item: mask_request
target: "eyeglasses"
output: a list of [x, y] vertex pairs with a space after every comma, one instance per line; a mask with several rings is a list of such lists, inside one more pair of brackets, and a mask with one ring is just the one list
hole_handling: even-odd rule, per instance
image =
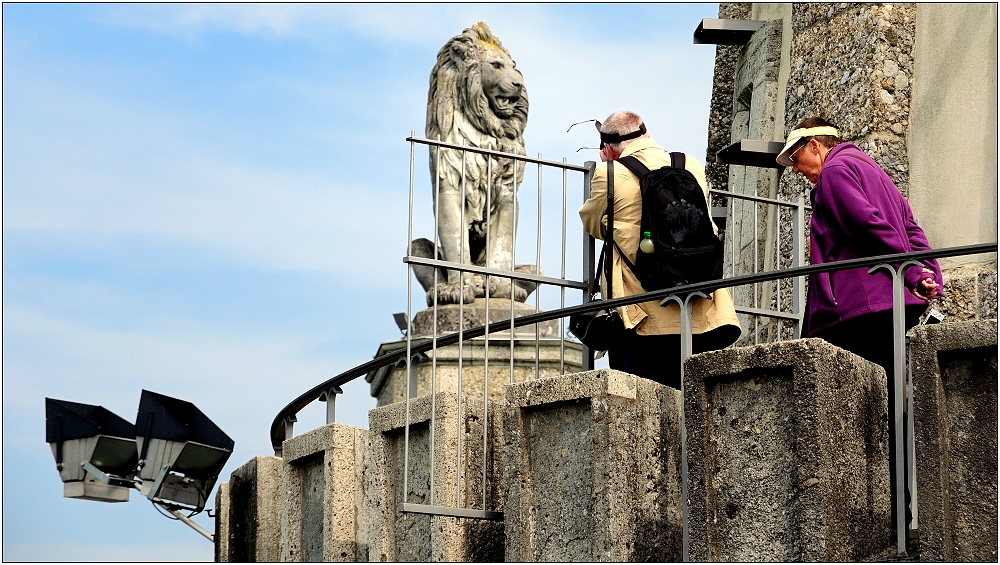
[[809, 145], [808, 139], [806, 142], [793, 152], [790, 154], [788, 158], [790, 162], [794, 165], [796, 161], [796, 154], [804, 148]]

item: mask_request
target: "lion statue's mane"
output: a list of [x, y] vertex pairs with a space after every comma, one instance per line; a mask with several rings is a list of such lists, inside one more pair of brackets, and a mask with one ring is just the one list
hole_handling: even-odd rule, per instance
[[[447, 42], [440, 50], [430, 77], [425, 134], [427, 138], [504, 152], [525, 155], [523, 136], [528, 114], [528, 100], [522, 77], [509, 53], [485, 23], [479, 22]], [[447, 261], [461, 262], [510, 270], [513, 251], [510, 247], [516, 220], [516, 190], [523, 178], [525, 163], [467, 152], [464, 164], [464, 226], [453, 220], [461, 211], [461, 199], [454, 196], [462, 193], [463, 161], [461, 151], [442, 149], [439, 156], [432, 145], [429, 159], [432, 185], [435, 195], [435, 207], [441, 209], [438, 233], [442, 244], [437, 254]], [[472, 302], [468, 289], [459, 289], [458, 272], [447, 272], [447, 283], [440, 279], [438, 303]], [[508, 280], [507, 285], [490, 283], [491, 296], [510, 296], [511, 289]], [[434, 284], [418, 274], [420, 281], [430, 293]], [[527, 294], [515, 286], [514, 296], [522, 301]], [[467, 274], [460, 285], [473, 285], [474, 278]], [[486, 243], [487, 221], [490, 225], [489, 257]], [[476, 288], [475, 295], [483, 296], [483, 288]], [[463, 241], [461, 230], [467, 230], [467, 241]]]

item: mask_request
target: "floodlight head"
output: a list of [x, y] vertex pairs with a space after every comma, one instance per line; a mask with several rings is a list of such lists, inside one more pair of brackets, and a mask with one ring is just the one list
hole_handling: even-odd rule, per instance
[[200, 511], [233, 449], [235, 443], [192, 403], [149, 391], [142, 390], [135, 429], [139, 453], [139, 476], [142, 480], [141, 492], [152, 500], [186, 505]]
[[64, 497], [110, 502], [123, 502], [128, 500], [129, 488], [137, 464], [138, 456], [133, 424], [100, 406], [46, 398], [46, 440], [51, 446], [64, 487]]
[[394, 313], [393, 316], [395, 322], [399, 330], [406, 336], [409, 326], [409, 321], [405, 313]]

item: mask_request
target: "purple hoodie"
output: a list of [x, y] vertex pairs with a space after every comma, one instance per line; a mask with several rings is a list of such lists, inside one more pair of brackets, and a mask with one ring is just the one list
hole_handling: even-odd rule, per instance
[[[811, 223], [811, 263], [816, 264], [863, 257], [931, 249], [923, 232], [916, 222], [908, 204], [887, 174], [866, 154], [852, 143], [840, 143], [827, 155], [813, 191], [813, 209]], [[869, 276], [867, 267], [814, 275], [810, 278], [804, 324], [804, 335], [811, 336], [835, 324], [860, 315], [892, 309], [891, 276], [883, 269]], [[905, 305], [910, 306], [926, 306], [927, 302], [909, 292], [921, 280], [927, 277], [920, 266], [910, 266], [905, 273]], [[923, 262], [933, 273], [932, 277], [938, 284], [942, 283], [940, 268], [934, 259]]]

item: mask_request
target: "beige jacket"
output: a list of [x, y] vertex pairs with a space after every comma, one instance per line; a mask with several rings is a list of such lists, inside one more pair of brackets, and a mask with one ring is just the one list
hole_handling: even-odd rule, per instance
[[[641, 202], [638, 178], [623, 165], [614, 162], [614, 193], [615, 241], [634, 264], [640, 238]], [[618, 308], [626, 328], [635, 328], [638, 335], [680, 334], [680, 310], [676, 302], [662, 308], [657, 301], [650, 301]], [[692, 299], [692, 333], [699, 334], [727, 324], [740, 327], [729, 290], [724, 288], [712, 294], [710, 299]], [[586, 231], [599, 240], [603, 240], [607, 224], [607, 163], [598, 163], [592, 182], [590, 198], [580, 208], [579, 213]], [[670, 165], [670, 155], [650, 138], [638, 138], [625, 147], [622, 156], [633, 155], [651, 170]], [[617, 250], [613, 250], [614, 261], [612, 266], [613, 298], [635, 295], [646, 292], [630, 269], [622, 261]], [[694, 158], [686, 155], [685, 168], [692, 173], [705, 192], [708, 202], [708, 190], [703, 166]], [[600, 275], [602, 294], [606, 286], [603, 271]]]

